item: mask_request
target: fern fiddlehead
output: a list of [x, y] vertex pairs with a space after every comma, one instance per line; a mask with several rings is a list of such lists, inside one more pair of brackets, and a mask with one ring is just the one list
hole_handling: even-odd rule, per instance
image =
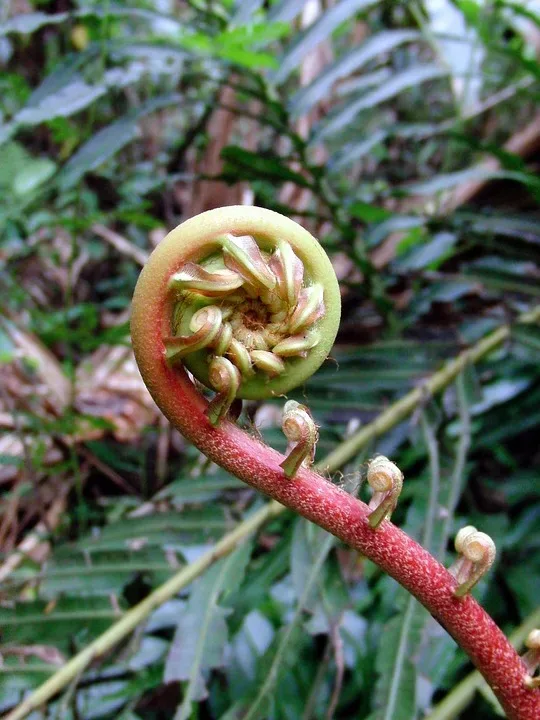
[[154, 372], [145, 373], [149, 322], [153, 326], [155, 343], [163, 347], [166, 361], [172, 369], [182, 363], [205, 387], [218, 392], [209, 409], [209, 419], [215, 426], [225, 416], [235, 398], [259, 399], [283, 394], [306, 380], [323, 362], [334, 342], [340, 315], [339, 289], [332, 266], [322, 248], [310, 234], [291, 220], [271, 211], [250, 207], [229, 207], [208, 212], [190, 220], [171, 232], [154, 253], [142, 274], [134, 296], [132, 330], [135, 353], [144, 377], [151, 389], [155, 384]]
[[[533, 720], [540, 715], [540, 689], [531, 687], [527, 668], [496, 625], [469, 594], [464, 597], [455, 578], [424, 549], [388, 521], [401, 489], [402, 476], [398, 468], [390, 485], [375, 486], [370, 508], [309, 468], [318, 432], [304, 408], [288, 406], [288, 439], [294, 444], [287, 459], [246, 433], [235, 423], [237, 399], [277, 396], [304, 382], [326, 358], [336, 335], [340, 312], [339, 289], [330, 262], [315, 239], [294, 222], [274, 212], [251, 207], [230, 207], [204, 213], [173, 230], [155, 250], [142, 273], [134, 295], [132, 318], [133, 346], [141, 374], [158, 405], [171, 422], [210, 459], [254, 487], [333, 533], [376, 563], [423, 603], [471, 657], [499, 698], [510, 719]], [[208, 402], [185, 369], [216, 395]]]

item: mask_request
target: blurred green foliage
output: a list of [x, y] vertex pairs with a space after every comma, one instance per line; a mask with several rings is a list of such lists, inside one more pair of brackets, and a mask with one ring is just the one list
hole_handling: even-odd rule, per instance
[[[540, 87], [540, 6], [535, 2], [337, 0], [333, 3], [253, 0], [102, 2], [6, 2], [0, 12], [0, 256], [3, 317], [0, 326], [0, 363], [20, 362], [26, 383], [37, 383], [35, 355], [19, 347], [12, 328], [21, 326], [57, 358], [71, 397], [54, 419], [35, 408], [37, 393], [9, 410], [27, 439], [26, 454], [1, 446], [0, 468], [12, 468], [18, 481], [2, 484], [4, 518], [15, 501], [42, 497], [43, 487], [60, 477], [71, 487], [66, 511], [52, 532], [48, 562], [25, 559], [3, 580], [1, 614], [0, 712], [9, 709], [130, 607], [253, 512], [263, 500], [175, 439], [164, 470], [158, 463], [160, 434], [150, 425], [128, 444], [109, 433], [123, 409], [100, 414], [89, 400], [77, 405], [77, 367], [100, 362], [92, 352], [128, 345], [126, 312], [150, 236], [188, 216], [201, 181], [250, 188], [254, 202], [300, 218], [316, 232], [341, 273], [345, 316], [333, 358], [294, 396], [307, 402], [321, 429], [319, 457], [438, 368], [464, 345], [538, 302], [540, 246], [538, 156], [504, 142], [533, 124]], [[373, 566], [303, 519], [284, 515], [158, 610], [130, 640], [93, 666], [36, 718], [146, 720], [201, 718], [357, 718], [407, 720], [424, 717], [470, 668], [464, 655], [416, 602]], [[539, 328], [518, 326], [509, 342], [439, 398], [429, 398], [416, 416], [394, 428], [334, 479], [365, 498], [363, 462], [378, 451], [391, 456], [405, 472], [406, 485], [394, 520], [444, 561], [452, 554], [451, 538], [460, 525], [473, 524], [495, 538], [499, 552], [496, 567], [475, 593], [507, 632], [537, 609], [540, 577], [540, 498], [538, 487], [540, 404]], [[244, 422], [279, 450], [286, 446], [270, 408], [249, 407]], [[478, 696], [459, 717], [481, 719], [496, 716], [488, 694]], [[210, 124], [220, 105], [235, 117], [233, 131]], [[120, 234], [131, 250], [103, 237], [102, 226]], [[213, 143], [220, 149], [219, 170], [209, 163]], [[44, 459], [53, 444], [62, 455], [51, 463]], [[478, 181], [482, 192], [455, 196]], [[82, 428], [95, 430], [96, 437], [80, 442]]]

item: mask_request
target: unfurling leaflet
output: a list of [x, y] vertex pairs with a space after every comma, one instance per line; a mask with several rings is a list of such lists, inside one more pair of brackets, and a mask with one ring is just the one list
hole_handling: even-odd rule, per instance
[[313, 462], [318, 435], [318, 429], [307, 407], [291, 399], [285, 404], [282, 425], [282, 429], [289, 443], [286, 459], [280, 464], [286, 476], [290, 478], [294, 477], [301, 465], [310, 466]]
[[174, 233], [178, 235], [179, 258], [166, 282], [171, 319], [163, 334], [164, 355], [168, 365], [184, 364], [200, 382], [217, 393], [208, 410], [208, 418], [216, 426], [227, 414], [235, 398], [262, 398], [283, 393], [305, 380], [325, 358], [335, 337], [339, 315], [339, 294], [332, 266], [316, 241], [300, 228], [272, 237], [266, 232], [257, 232], [257, 223], [252, 221], [254, 211], [265, 221], [270, 213], [259, 208], [241, 208], [249, 222], [243, 224], [251, 232], [239, 233], [227, 216], [235, 220], [240, 213], [238, 208], [226, 208], [206, 214], [219, 213], [222, 220], [218, 233], [208, 235], [205, 243], [196, 242], [191, 253], [182, 229], [203, 216], [178, 227], [164, 242], [174, 255]]
[[387, 458], [381, 455], [370, 461], [367, 472], [367, 480], [373, 492], [369, 505], [371, 512], [367, 519], [372, 528], [377, 529], [384, 519], [390, 519], [392, 513], [395, 509], [403, 486], [403, 474], [397, 466]]
[[527, 652], [523, 655], [522, 659], [527, 671], [524, 680], [526, 686], [532, 689], [536, 688], [540, 688], [540, 676], [535, 674], [540, 665], [540, 629], [534, 629], [529, 634], [525, 642], [526, 647], [528, 648]]
[[455, 548], [458, 553], [458, 557], [454, 564], [449, 568], [449, 572], [456, 578], [458, 585], [454, 593], [458, 597], [463, 597], [469, 592], [490, 568], [494, 561], [496, 553], [495, 544], [489, 535], [479, 531], [473, 526], [466, 526], [457, 533], [455, 541]]

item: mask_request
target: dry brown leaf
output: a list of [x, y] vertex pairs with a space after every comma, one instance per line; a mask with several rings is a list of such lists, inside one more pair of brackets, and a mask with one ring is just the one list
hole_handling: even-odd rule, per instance
[[65, 375], [58, 360], [35, 336], [19, 327], [13, 321], [5, 321], [4, 326], [12, 342], [17, 348], [16, 355], [18, 359], [24, 359], [30, 362], [37, 372], [41, 381], [40, 385], [32, 385], [32, 392], [36, 392], [59, 414], [69, 403], [71, 392], [71, 385], [69, 380]]
[[[526, 157], [536, 151], [540, 146], [540, 112], [531, 122], [511, 136], [503, 147], [505, 151], [522, 157]], [[469, 201], [474, 197], [490, 182], [489, 178], [471, 180], [445, 194], [439, 205], [439, 213], [443, 215], [450, 214]], [[397, 246], [404, 236], [404, 232], [395, 232], [388, 236], [386, 240], [372, 252], [371, 258], [376, 268], [382, 268], [394, 258]], [[410, 197], [405, 203], [401, 203], [399, 209], [403, 212], [409, 212], [413, 210], [425, 211], [427, 207], [433, 204], [433, 199]], [[499, 159], [489, 158], [478, 164], [479, 171], [494, 172], [501, 168]]]
[[0, 651], [3, 657], [10, 655], [18, 657], [22, 660], [28, 657], [36, 657], [46, 663], [60, 667], [66, 663], [67, 659], [63, 653], [54, 646], [42, 645], [27, 645], [23, 646], [13, 645], [0, 646]]
[[123, 236], [101, 224], [94, 224], [91, 229], [94, 233], [103, 239], [116, 249], [121, 254], [132, 259], [143, 267], [148, 259], [149, 253], [135, 245]]
[[[106, 420], [111, 423], [114, 437], [121, 441], [131, 441], [138, 437], [145, 426], [154, 422], [159, 412], [140, 376], [132, 351], [129, 347], [115, 346], [113, 347], [101, 347], [81, 364], [76, 373], [76, 392], [75, 406], [80, 413]], [[91, 432], [89, 427], [80, 434], [79, 439], [86, 439], [86, 432]]]
[[[220, 91], [219, 104], [208, 123], [208, 135], [210, 139], [206, 150], [199, 160], [193, 153], [189, 155], [191, 165], [187, 169], [188, 173], [209, 175], [213, 176], [221, 173], [223, 166], [221, 152], [224, 147], [234, 141], [233, 134], [238, 131], [238, 125], [242, 122], [242, 147], [255, 150], [255, 134], [252, 121], [240, 118], [233, 110], [239, 106], [235, 90], [227, 85]], [[221, 182], [202, 180], [193, 183], [189, 186], [177, 184], [176, 193], [184, 210], [185, 217], [191, 217], [204, 211], [223, 206], [239, 204], [253, 204], [253, 194], [247, 183], [237, 183], [231, 186]]]

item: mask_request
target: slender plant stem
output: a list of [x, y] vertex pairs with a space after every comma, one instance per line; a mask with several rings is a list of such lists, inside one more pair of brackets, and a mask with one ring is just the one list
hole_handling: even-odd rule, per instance
[[399, 642], [397, 646], [391, 681], [384, 709], [384, 714], [381, 720], [393, 720], [396, 713], [401, 679], [406, 659], [409, 635], [415, 612], [419, 610], [416, 600], [411, 594], [407, 599], [405, 612], [403, 613], [402, 622], [399, 635]]
[[433, 533], [434, 525], [439, 505], [440, 479], [440, 463], [438, 443], [435, 430], [424, 411], [421, 418], [422, 428], [429, 458], [430, 476], [430, 488], [427, 512], [422, 539], [422, 544], [428, 551], [432, 552]]
[[[415, 613], [424, 612], [412, 595], [408, 597], [402, 619], [392, 672], [392, 677], [385, 702], [382, 720], [393, 720], [396, 714], [396, 707], [399, 697], [399, 691], [407, 657], [415, 648], [411, 648], [410, 637], [411, 629], [415, 620]], [[438, 445], [435, 431], [429, 420], [426, 412], [422, 412], [421, 423], [423, 433], [428, 452], [430, 467], [430, 480], [428, 504], [421, 544], [430, 552], [437, 511], [440, 483], [440, 466]]]
[[235, 561], [233, 557], [229, 557], [227, 561], [222, 564], [208, 600], [207, 606], [211, 611], [205, 613], [204, 619], [199, 626], [195, 652], [191, 667], [187, 685], [183, 694], [182, 702], [174, 716], [174, 720], [183, 720], [192, 717], [192, 708], [193, 696], [197, 681], [202, 665], [206, 642], [211, 631], [212, 621], [212, 617], [215, 612], [219, 602], [220, 596], [224, 588], [224, 581], [230, 569], [230, 563]]
[[[180, 571], [130, 610], [117, 622], [64, 665], [7, 715], [3, 720], [22, 720], [31, 712], [43, 706], [95, 660], [101, 658], [145, 620], [157, 608], [173, 597], [219, 559], [233, 551], [243, 540], [263, 526], [269, 520], [284, 512], [286, 507], [273, 500], [224, 536], [211, 550]], [[348, 503], [350, 512], [343, 518], [347, 525], [354, 521], [356, 529], [370, 534], [369, 554], [386, 569], [392, 557], [388, 535], [395, 537], [398, 543], [406, 542], [408, 552], [398, 551], [398, 562], [409, 573], [408, 563], [425, 563], [424, 573], [433, 571], [447, 582], [446, 571], [423, 550], [390, 523], [386, 523], [380, 531], [365, 530], [361, 517], [368, 512], [364, 505], [328, 483], [325, 487], [333, 495], [337, 493], [342, 505]], [[328, 473], [336, 470], [354, 457], [373, 440], [386, 432], [403, 420], [425, 400], [425, 389], [417, 387], [379, 415], [375, 420], [345, 441], [317, 466]], [[423, 386], [432, 394], [438, 393], [451, 384], [467, 364], [477, 362], [502, 344], [510, 336], [510, 326], [502, 326], [462, 353], [429, 378]], [[454, 608], [457, 615], [469, 608], [472, 623], [486, 619], [485, 614], [469, 596], [457, 603]], [[516, 319], [521, 323], [531, 323], [540, 321], [540, 305]], [[411, 575], [410, 582], [402, 577], [401, 581], [409, 589], [414, 579]], [[287, 483], [286, 487], [300, 487], [297, 480]], [[386, 559], [380, 554], [385, 547], [391, 554]], [[493, 621], [482, 629], [494, 632]], [[527, 718], [534, 717], [531, 713], [513, 716]], [[357, 518], [352, 517], [353, 508], [361, 513]], [[504, 651], [501, 662], [506, 671]], [[325, 506], [325, 512], [333, 505], [330, 497], [330, 506]], [[348, 534], [346, 540], [353, 544], [352, 539]], [[504, 645], [504, 638], [499, 637], [499, 642]], [[534, 703], [533, 691], [529, 692]], [[464, 641], [464, 649], [469, 649]], [[513, 665], [513, 657], [508, 660]]]
[[460, 434], [452, 476], [450, 482], [450, 488], [446, 511], [443, 521], [439, 551], [437, 556], [443, 563], [456, 509], [463, 487], [463, 479], [467, 457], [471, 442], [471, 427], [470, 414], [465, 387], [465, 379], [463, 373], [458, 376], [456, 382], [457, 402], [458, 414], [460, 422]]
[[310, 570], [309, 576], [302, 593], [298, 600], [294, 615], [280, 641], [265, 680], [256, 697], [243, 718], [245, 720], [258, 720], [258, 718], [265, 717], [266, 713], [261, 711], [261, 705], [271, 692], [276, 682], [284, 654], [291, 638], [301, 619], [303, 611], [318, 579], [325, 560], [335, 541], [334, 537], [328, 534], [321, 542], [320, 548], [316, 556], [312, 560], [313, 564]]
[[321, 689], [324, 685], [324, 680], [332, 659], [332, 642], [328, 637], [322, 659], [319, 661], [317, 669], [307, 700], [301, 720], [311, 720], [314, 714]]
[[[424, 720], [453, 720], [458, 717], [460, 712], [465, 709], [472, 700], [476, 691], [486, 682], [478, 671], [473, 671], [452, 689], [448, 694], [431, 712]], [[522, 646], [525, 639], [529, 633], [540, 625], [540, 608], [526, 618], [526, 619], [509, 637], [511, 644], [518, 649]]]

